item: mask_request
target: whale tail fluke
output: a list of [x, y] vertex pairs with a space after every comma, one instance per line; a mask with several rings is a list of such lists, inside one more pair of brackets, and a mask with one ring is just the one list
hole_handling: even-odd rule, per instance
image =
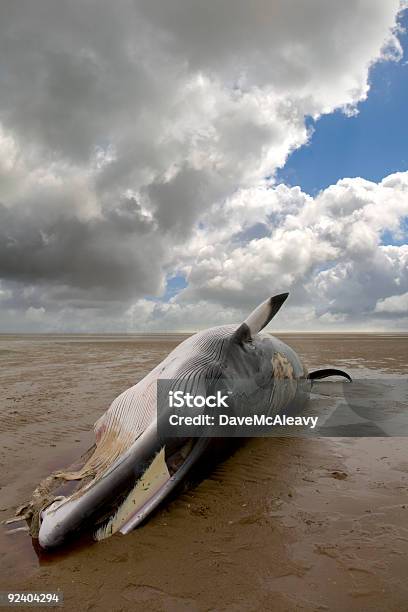
[[312, 381], [332, 376], [341, 376], [346, 378], [350, 382], [352, 382], [352, 379], [349, 374], [341, 370], [333, 368], [328, 368], [324, 369], [320, 369], [309, 373], [307, 378]]

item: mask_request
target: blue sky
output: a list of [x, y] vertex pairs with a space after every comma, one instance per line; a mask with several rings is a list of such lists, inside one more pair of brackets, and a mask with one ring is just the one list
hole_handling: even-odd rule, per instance
[[[375, 64], [370, 73], [370, 89], [367, 100], [358, 105], [359, 114], [350, 118], [340, 111], [324, 116], [315, 122], [310, 119], [308, 123], [314, 131], [308, 145], [300, 148], [290, 155], [284, 168], [278, 172], [277, 179], [290, 185], [298, 185], [306, 192], [312, 195], [345, 177], [360, 177], [377, 182], [385, 176], [397, 171], [406, 171], [408, 166], [408, 35], [407, 31], [399, 36], [404, 52], [404, 58], [398, 62], [385, 61]], [[408, 14], [406, 10], [400, 24], [408, 30]]]

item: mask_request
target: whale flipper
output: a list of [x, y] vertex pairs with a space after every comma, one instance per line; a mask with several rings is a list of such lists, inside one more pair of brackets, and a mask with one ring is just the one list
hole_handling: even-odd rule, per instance
[[279, 310], [289, 295], [288, 293], [283, 293], [272, 297], [262, 303], [254, 310], [251, 313], [237, 329], [233, 336], [233, 340], [241, 342], [250, 341], [251, 338], [262, 330], [272, 319]]
[[331, 376], [340, 376], [344, 377], [352, 383], [352, 379], [349, 374], [341, 370], [332, 368], [323, 369], [317, 370], [308, 374], [308, 379], [313, 380], [311, 381], [325, 378]]

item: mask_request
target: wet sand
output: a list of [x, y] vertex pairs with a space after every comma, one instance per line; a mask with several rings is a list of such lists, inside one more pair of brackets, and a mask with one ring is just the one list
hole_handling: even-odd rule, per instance
[[[234, 611], [248, 610], [373, 610], [408, 611], [408, 477], [408, 438], [343, 438], [293, 439], [261, 438], [248, 441], [202, 480], [156, 513], [149, 522], [126, 537], [116, 536], [97, 544], [80, 547], [53, 557], [38, 556], [25, 532], [9, 535], [0, 527], [0, 590], [62, 590], [67, 610], [96, 610]], [[0, 519], [12, 516], [15, 507], [27, 499], [40, 479], [56, 468], [68, 465], [90, 446], [93, 440], [92, 425], [118, 393], [138, 381], [184, 337], [171, 335], [147, 337], [125, 336], [0, 336]], [[352, 375], [370, 378], [407, 373], [408, 335], [319, 335], [280, 334], [282, 338], [301, 354], [310, 369], [332, 365], [347, 369]]]

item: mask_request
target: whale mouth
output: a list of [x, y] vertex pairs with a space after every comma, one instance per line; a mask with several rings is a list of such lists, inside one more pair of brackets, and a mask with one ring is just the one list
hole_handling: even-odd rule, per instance
[[[159, 505], [182, 480], [192, 464], [191, 455], [195, 446], [194, 441], [190, 439], [178, 449], [170, 454], [166, 454], [165, 446], [157, 453], [147, 468], [118, 506], [117, 510], [95, 532], [93, 537], [97, 540], [102, 540], [118, 532], [124, 535], [136, 528]], [[193, 452], [193, 458], [197, 454]]]
[[[97, 541], [107, 538], [116, 533], [127, 534], [145, 520], [169, 495], [184, 479], [188, 472], [202, 454], [209, 441], [204, 438], [184, 440], [175, 448], [167, 449], [165, 444], [157, 449], [152, 447], [148, 460], [142, 461], [139, 466], [133, 466], [132, 477], [118, 485], [116, 476], [121, 476], [121, 470], [128, 457], [118, 460], [99, 481], [87, 485], [69, 497], [58, 496], [40, 512], [38, 538], [40, 547], [47, 550], [69, 543], [81, 533], [90, 532]], [[93, 493], [102, 487], [104, 492], [104, 497], [98, 497]]]

